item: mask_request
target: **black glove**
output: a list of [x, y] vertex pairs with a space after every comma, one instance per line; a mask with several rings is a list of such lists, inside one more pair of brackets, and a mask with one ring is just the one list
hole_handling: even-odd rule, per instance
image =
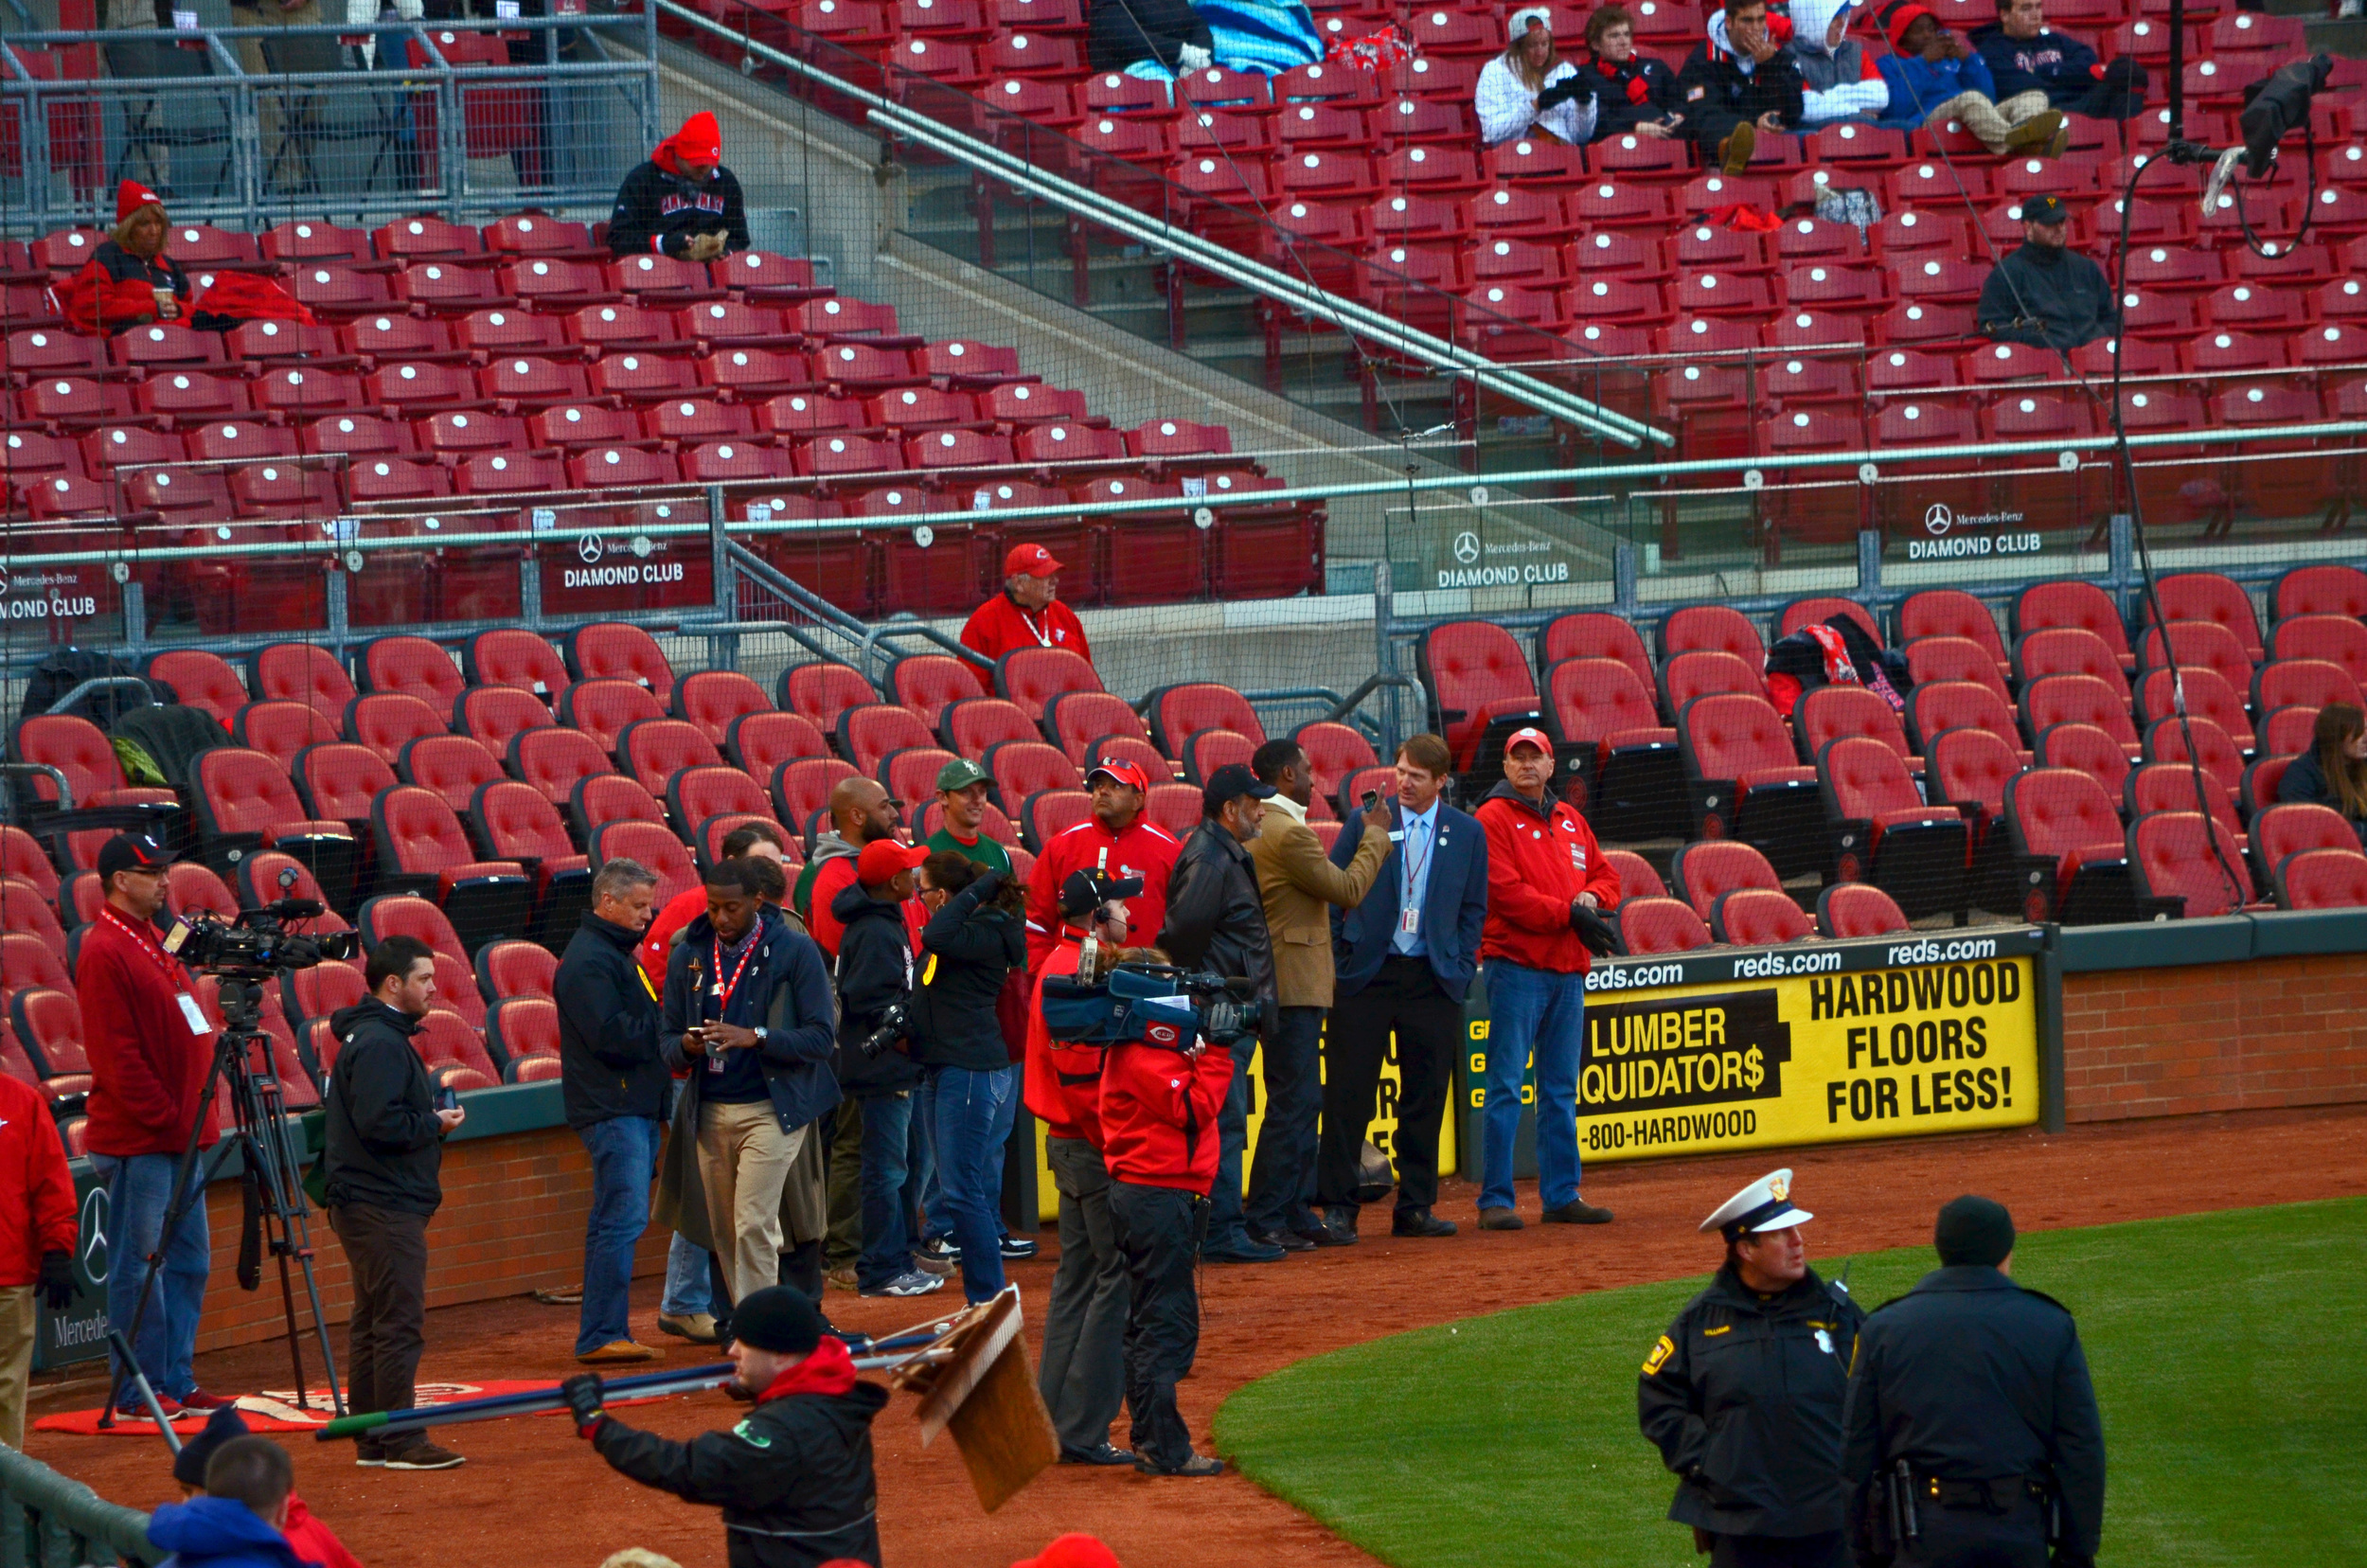
[[605, 1413], [603, 1407], [603, 1381], [598, 1374], [578, 1373], [561, 1383], [561, 1390], [575, 1419], [578, 1436], [590, 1438]]
[[71, 1256], [62, 1249], [44, 1252], [40, 1258], [37, 1290], [53, 1311], [62, 1311], [70, 1306], [75, 1292]]
[[1613, 955], [1616, 952], [1618, 944], [1616, 935], [1610, 924], [1594, 910], [1574, 900], [1571, 909], [1571, 927], [1590, 953], [1598, 957]]
[[1537, 107], [1540, 112], [1581, 98], [1593, 102], [1596, 95], [1595, 86], [1581, 76], [1572, 78], [1544, 88], [1538, 97]]

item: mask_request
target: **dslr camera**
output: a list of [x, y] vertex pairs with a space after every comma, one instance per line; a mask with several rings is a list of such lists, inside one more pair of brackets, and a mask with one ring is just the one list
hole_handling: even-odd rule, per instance
[[906, 1002], [899, 1000], [889, 1005], [881, 1014], [879, 1025], [859, 1042], [859, 1049], [865, 1060], [876, 1059], [891, 1046], [896, 1040], [909, 1032], [909, 1017]]

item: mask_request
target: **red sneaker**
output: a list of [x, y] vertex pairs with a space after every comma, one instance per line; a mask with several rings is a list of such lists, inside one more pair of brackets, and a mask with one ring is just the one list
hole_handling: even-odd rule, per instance
[[189, 1393], [182, 1397], [178, 1402], [185, 1410], [205, 1412], [235, 1407], [235, 1399], [224, 1399], [214, 1396], [199, 1388], [192, 1388]]
[[[135, 1398], [116, 1407], [116, 1419], [152, 1420], [146, 1404]], [[168, 1396], [157, 1395], [157, 1402], [168, 1421], [177, 1419], [184, 1412], [185, 1406]]]

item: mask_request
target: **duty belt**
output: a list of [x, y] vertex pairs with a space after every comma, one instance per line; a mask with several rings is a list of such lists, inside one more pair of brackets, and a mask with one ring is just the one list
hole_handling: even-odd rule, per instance
[[1994, 1515], [2010, 1512], [2023, 1497], [2043, 1502], [2048, 1494], [2042, 1483], [2023, 1476], [1967, 1481], [1948, 1479], [1917, 1473], [1913, 1482], [1918, 1500], [1948, 1510], [1981, 1510]]

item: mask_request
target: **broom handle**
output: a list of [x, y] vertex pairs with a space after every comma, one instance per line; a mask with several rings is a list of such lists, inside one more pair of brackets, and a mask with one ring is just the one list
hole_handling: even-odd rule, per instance
[[[556, 1385], [443, 1405], [351, 1416], [332, 1420], [315, 1431], [316, 1441], [330, 1441], [377, 1432], [412, 1431], [434, 1426], [528, 1415], [567, 1408], [568, 1401]], [[663, 1398], [722, 1386], [738, 1374], [729, 1365], [697, 1370], [645, 1374], [630, 1378], [603, 1381], [602, 1396], [630, 1399]], [[891, 1369], [917, 1361], [935, 1359], [939, 1354], [924, 1348], [899, 1354], [881, 1354], [853, 1359], [858, 1371]]]

